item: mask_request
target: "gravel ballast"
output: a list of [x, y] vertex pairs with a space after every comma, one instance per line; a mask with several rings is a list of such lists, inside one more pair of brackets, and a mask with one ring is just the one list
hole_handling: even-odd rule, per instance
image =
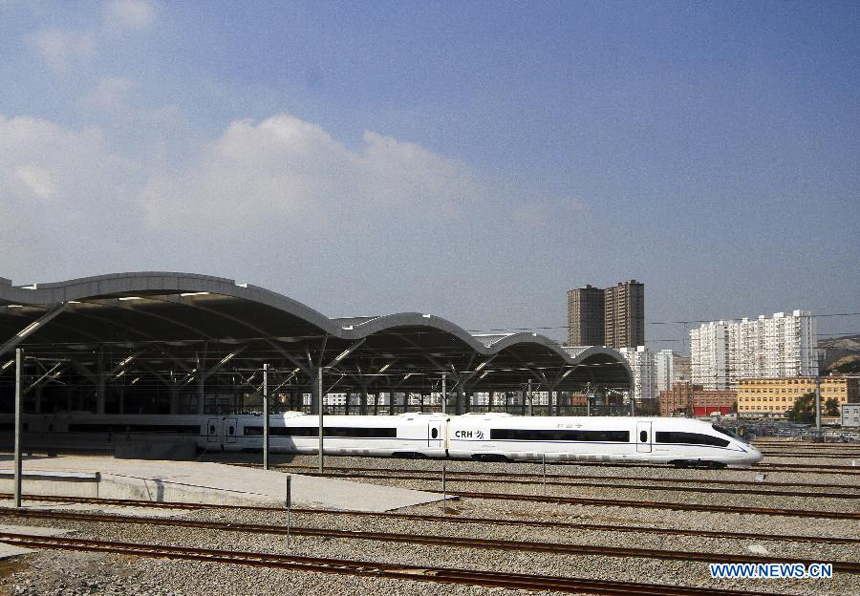
[[[463, 548], [351, 539], [294, 536], [288, 552], [284, 536], [175, 527], [3, 517], [3, 523], [56, 526], [77, 530], [76, 537], [107, 540], [267, 552], [425, 566], [452, 567], [647, 583], [755, 590], [777, 594], [860, 594], [860, 575], [837, 573], [830, 580], [713, 580], [703, 562]], [[222, 564], [190, 562], [68, 551], [38, 551], [0, 563], [0, 595], [140, 594], [146, 596], [232, 596], [238, 594], [446, 594], [532, 594], [536, 592], [300, 572]], [[338, 529], [623, 547], [860, 562], [860, 550], [857, 546], [766, 540], [723, 539], [577, 529], [438, 522], [294, 512], [293, 525]], [[448, 503], [447, 516], [531, 520], [854, 538], [860, 535], [859, 521], [565, 504], [507, 500], [462, 499]], [[547, 495], [825, 510], [859, 512], [860, 500], [675, 492], [654, 490], [547, 486]], [[548, 466], [548, 474], [583, 474], [606, 477], [637, 476], [643, 483], [651, 478], [742, 480], [755, 480], [758, 470], [677, 470], [670, 468], [608, 468], [569, 464]], [[330, 457], [326, 461], [331, 466], [373, 468], [390, 471], [391, 479], [367, 479], [371, 482], [432, 490], [427, 481], [397, 479], [397, 469], [424, 469], [438, 473], [443, 462]], [[182, 514], [187, 519], [241, 523], [284, 524], [284, 513], [210, 509]], [[778, 482], [860, 484], [860, 477], [824, 473], [767, 472], [766, 481]], [[535, 463], [448, 462], [447, 469], [478, 472], [537, 473], [542, 467]], [[507, 485], [483, 481], [449, 483], [449, 490], [545, 494], [541, 485]], [[439, 504], [407, 508], [398, 512], [438, 515], [443, 511]], [[290, 464], [315, 465], [315, 456], [290, 457]]]

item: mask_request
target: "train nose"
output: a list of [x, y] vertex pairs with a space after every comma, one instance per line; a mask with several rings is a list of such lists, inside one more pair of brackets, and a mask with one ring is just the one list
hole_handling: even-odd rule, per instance
[[763, 455], [758, 449], [751, 445], [744, 445], [743, 448], [748, 452], [748, 456], [746, 459], [747, 463], [751, 464], [755, 464], [763, 459]]

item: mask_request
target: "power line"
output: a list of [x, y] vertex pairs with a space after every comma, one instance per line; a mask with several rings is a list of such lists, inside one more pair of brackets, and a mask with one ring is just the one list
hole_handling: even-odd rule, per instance
[[[468, 329], [468, 333], [501, 333], [524, 332], [546, 330], [559, 330], [570, 329], [572, 325], [562, 325], [558, 326], [543, 326], [512, 328], [492, 328], [483, 330], [473, 329]], [[722, 321], [733, 321], [748, 318], [750, 322], [760, 320], [747, 317], [734, 317], [732, 318], [710, 319], [679, 321], [645, 321], [645, 324], [652, 325], [685, 325], [697, 323], [708, 323]], [[813, 315], [803, 315], [812, 318], [846, 317], [849, 316], [860, 316], [860, 312], [851, 312], [849, 313], [828, 313]]]

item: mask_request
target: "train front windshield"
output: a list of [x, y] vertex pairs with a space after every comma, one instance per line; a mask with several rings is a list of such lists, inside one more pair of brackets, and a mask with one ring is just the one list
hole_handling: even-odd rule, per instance
[[732, 431], [724, 427], [712, 423], [712, 428], [719, 433], [727, 436], [734, 439], [748, 444], [749, 442], [747, 439], [738, 435]]

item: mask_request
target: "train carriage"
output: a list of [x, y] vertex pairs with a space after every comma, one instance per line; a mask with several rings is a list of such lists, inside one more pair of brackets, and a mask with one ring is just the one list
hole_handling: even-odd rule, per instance
[[[510, 460], [587, 461], [666, 463], [680, 466], [699, 465], [714, 467], [752, 465], [763, 457], [756, 449], [727, 430], [704, 421], [681, 418], [579, 417], [524, 417], [498, 413], [451, 416], [444, 414], [407, 413], [395, 416], [325, 416], [324, 421], [324, 448], [326, 453], [338, 455], [422, 457], [505, 461]], [[209, 416], [123, 415], [98, 416], [85, 413], [25, 416], [25, 433], [38, 435], [40, 442], [57, 446], [106, 447], [126, 441], [176, 440], [194, 441], [199, 449], [214, 451], [261, 450], [263, 445], [263, 421], [260, 415]], [[270, 451], [277, 453], [317, 453], [319, 446], [318, 418], [294, 411], [270, 416]], [[0, 428], [11, 430], [11, 416], [0, 421]]]

